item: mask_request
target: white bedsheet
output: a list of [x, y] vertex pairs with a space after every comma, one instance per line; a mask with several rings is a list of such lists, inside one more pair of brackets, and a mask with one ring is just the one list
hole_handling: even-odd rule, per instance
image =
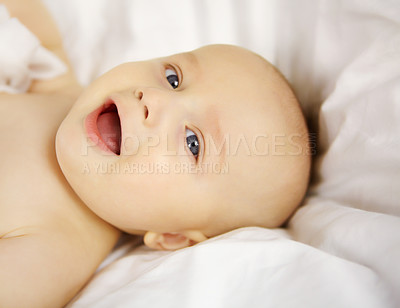
[[25, 93], [30, 87], [32, 80], [37, 79], [51, 79], [66, 72], [67, 69], [64, 63], [48, 50], [42, 46], [36, 36], [32, 33], [16, 18], [11, 18], [5, 5], [0, 3], [0, 92], [13, 93]]
[[208, 43], [230, 43], [244, 46], [259, 53], [278, 66], [292, 83], [311, 122], [318, 126], [319, 153], [316, 159], [314, 180], [304, 206], [293, 216], [286, 229], [268, 230], [257, 228], [246, 228], [233, 231], [190, 248], [172, 252], [151, 251], [128, 241], [115, 250], [85, 289], [76, 297], [69, 307], [351, 307], [400, 307], [400, 16], [400, 2], [392, 0], [326, 0], [292, 1], [288, 0], [206, 1], [116, 1], [45, 0], [59, 25], [68, 52], [80, 81], [85, 85], [106, 70], [123, 61], [144, 59], [192, 49]]

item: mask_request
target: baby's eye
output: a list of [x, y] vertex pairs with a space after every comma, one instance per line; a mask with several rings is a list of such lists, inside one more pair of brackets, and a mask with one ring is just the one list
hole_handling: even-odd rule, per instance
[[186, 142], [189, 149], [196, 158], [197, 158], [199, 151], [199, 147], [200, 147], [198, 138], [195, 133], [191, 130], [187, 128], [186, 129]]
[[171, 67], [167, 67], [165, 71], [165, 75], [168, 82], [169, 82], [173, 89], [174, 89], [178, 88], [179, 84], [179, 78], [177, 73], [175, 69]]

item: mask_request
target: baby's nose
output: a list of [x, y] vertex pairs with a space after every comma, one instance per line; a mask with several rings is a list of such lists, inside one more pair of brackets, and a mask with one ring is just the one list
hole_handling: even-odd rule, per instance
[[[138, 102], [138, 103], [142, 108], [143, 120], [145, 124], [149, 124], [150, 123], [146, 123], [150, 121], [149, 116], [149, 108], [150, 102], [149, 104], [150, 99], [147, 98], [147, 94], [146, 96], [146, 100], [144, 97], [144, 90], [140, 89], [136, 89], [134, 92], [134, 96], [137, 98]], [[155, 111], [153, 107], [152, 110], [153, 112]], [[154, 116], [152, 113], [152, 119]]]
[[162, 115], [165, 114], [165, 108], [167, 108], [169, 99], [167, 94], [160, 89], [154, 88], [139, 88], [134, 90], [134, 95], [140, 107], [141, 111], [143, 115], [143, 122], [145, 126], [149, 127], [157, 125], [161, 119]]
[[142, 100], [143, 96], [143, 91], [140, 89], [136, 89], [134, 92], [135, 97], [140, 100]]
[[[134, 92], [135, 97], [138, 99], [139, 103], [142, 101], [143, 97], [143, 91], [139, 89], [136, 89]], [[146, 121], [149, 115], [148, 107], [143, 103], [142, 104], [143, 108], [144, 120]]]

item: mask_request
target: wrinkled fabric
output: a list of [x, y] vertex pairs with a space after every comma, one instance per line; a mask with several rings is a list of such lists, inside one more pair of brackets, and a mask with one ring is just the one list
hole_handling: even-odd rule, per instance
[[66, 67], [63, 62], [47, 49], [43, 47], [37, 37], [32, 33], [16, 18], [10, 18], [8, 11], [4, 5], [0, 5], [0, 92], [13, 93], [23, 93], [28, 90], [33, 80], [41, 80], [53, 78], [66, 72]]

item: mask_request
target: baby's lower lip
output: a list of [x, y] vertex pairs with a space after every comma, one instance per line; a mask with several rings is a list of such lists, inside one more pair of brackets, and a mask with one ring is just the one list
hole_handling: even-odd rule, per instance
[[86, 118], [84, 123], [87, 135], [92, 142], [102, 150], [107, 153], [110, 154], [117, 155], [117, 153], [113, 152], [107, 145], [102, 138], [98, 128], [97, 122], [99, 117], [102, 112], [110, 106], [110, 105], [115, 104], [112, 100], [107, 100], [106, 103], [105, 103], [90, 113]]

